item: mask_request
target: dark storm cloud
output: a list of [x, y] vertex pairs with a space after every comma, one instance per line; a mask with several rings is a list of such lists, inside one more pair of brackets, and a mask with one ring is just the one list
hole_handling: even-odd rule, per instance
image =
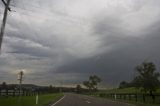
[[[108, 53], [97, 55], [91, 58], [83, 59], [76, 61], [73, 62], [61, 67], [56, 71], [59, 73], [71, 73], [75, 72], [83, 74], [87, 77], [88, 76], [94, 74], [100, 75], [103, 79], [106, 82], [110, 85], [111, 84], [118, 84], [120, 81], [125, 80], [132, 80], [134, 76], [135, 72], [135, 67], [142, 62], [147, 61], [153, 61], [157, 66], [157, 71], [159, 71], [160, 72], [159, 62], [160, 63], [159, 57], [160, 49], [158, 49], [160, 45], [159, 38], [160, 40], [160, 30], [159, 32], [160, 27], [159, 24], [160, 22], [158, 21], [153, 25], [145, 29], [144, 28], [145, 35], [141, 35], [142, 37], [133, 37], [125, 36], [127, 37], [122, 36], [125, 34], [124, 32], [120, 33], [122, 31], [117, 31], [121, 29], [114, 28], [114, 26], [110, 27], [109, 23], [113, 23], [111, 22], [105, 21], [107, 22], [98, 23], [98, 24], [95, 28], [95, 33], [100, 33], [103, 37], [103, 42], [108, 41], [102, 46], [113, 45], [114, 49], [114, 50]], [[108, 34], [108, 31], [109, 33], [111, 29], [113, 32]], [[117, 37], [116, 33], [117, 34], [119, 35]], [[115, 27], [117, 26], [116, 24]]]
[[[21, 69], [25, 70], [26, 80], [25, 78], [26, 83], [51, 84], [57, 84], [63, 81], [66, 84], [74, 84], [79, 83], [87, 79], [89, 75], [96, 74], [103, 78], [103, 84], [116, 85], [123, 80], [131, 80], [134, 76], [134, 67], [142, 62], [146, 60], [155, 62], [158, 68], [160, 62], [159, 59], [159, 38], [160, 40], [159, 32], [160, 26], [159, 13], [160, 15], [159, 1], [152, 0], [148, 1], [144, 0], [101, 0], [94, 0], [90, 1], [86, 0], [23, 0], [13, 0], [11, 3], [11, 8], [16, 12], [10, 12], [8, 18], [2, 50], [3, 51], [0, 57], [0, 64], [1, 70], [0, 79], [10, 82], [14, 81], [15, 75]], [[9, 78], [4, 79], [3, 75], [8, 75]], [[0, 5], [0, 11], [4, 7]]]
[[51, 53], [49, 48], [42, 47], [38, 45], [39, 46], [33, 46], [30, 44], [34, 42], [26, 41], [26, 42], [22, 40], [17, 40], [15, 44], [11, 44], [10, 46], [13, 50], [10, 52], [8, 53], [21, 54], [27, 54], [31, 56], [40, 57], [38, 58], [42, 57], [41, 58], [45, 57], [49, 57], [54, 55], [52, 52]]
[[[123, 80], [129, 80], [133, 79], [135, 71], [134, 68], [139, 64], [144, 61], [153, 61], [157, 66], [157, 71], [159, 71], [160, 72], [159, 62], [160, 62], [159, 58], [160, 58], [159, 54], [160, 50], [156, 48], [158, 48], [160, 44], [158, 39], [160, 39], [159, 33], [154, 35], [152, 33], [152, 37], [149, 36], [143, 39], [125, 39], [131, 42], [124, 47], [119, 47], [119, 45], [117, 45], [117, 50], [115, 50], [109, 53], [98, 55], [88, 59], [84, 59], [80, 60], [74, 62], [61, 67], [56, 71], [59, 73], [71, 73], [75, 72], [83, 74], [87, 77], [88, 76], [94, 74], [100, 75], [106, 83], [111, 84], [116, 84]], [[124, 42], [122, 39], [122, 41], [118, 43], [122, 43]], [[159, 30], [156, 31], [159, 32]]]

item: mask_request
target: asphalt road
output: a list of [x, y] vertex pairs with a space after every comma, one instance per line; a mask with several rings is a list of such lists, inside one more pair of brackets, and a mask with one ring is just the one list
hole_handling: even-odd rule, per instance
[[51, 106], [136, 106], [134, 105], [129, 104], [118, 102], [117, 102], [105, 99], [93, 97], [83, 95], [73, 94], [64, 94], [66, 95], [54, 104]]

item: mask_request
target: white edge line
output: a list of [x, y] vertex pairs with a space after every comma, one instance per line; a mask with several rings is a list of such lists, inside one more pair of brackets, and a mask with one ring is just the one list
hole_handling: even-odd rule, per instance
[[109, 100], [115, 103], [119, 103], [124, 104], [131, 106], [137, 106], [135, 104], [131, 104], [124, 101], [124, 102], [119, 101]]
[[65, 94], [63, 97], [53, 104], [50, 106], [55, 106], [57, 104], [65, 98]]

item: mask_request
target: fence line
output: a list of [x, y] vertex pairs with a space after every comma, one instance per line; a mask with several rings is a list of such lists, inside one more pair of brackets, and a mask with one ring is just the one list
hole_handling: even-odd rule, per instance
[[24, 96], [32, 96], [36, 95], [36, 92], [29, 91], [25, 90], [22, 90], [21, 92], [18, 90], [9, 90], [7, 89], [3, 90], [5, 89], [1, 90], [0, 88], [0, 96], [14, 96], [12, 97], [21, 95]]
[[99, 96], [101, 97], [105, 97], [109, 98], [114, 99], [126, 100], [139, 102], [150, 103], [160, 103], [160, 94], [151, 94], [153, 95], [147, 94], [143, 94], [129, 93], [100, 93]]

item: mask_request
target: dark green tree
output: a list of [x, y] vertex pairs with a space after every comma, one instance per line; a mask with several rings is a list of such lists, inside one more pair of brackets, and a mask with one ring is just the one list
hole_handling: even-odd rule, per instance
[[85, 86], [90, 90], [88, 91], [96, 91], [98, 87], [97, 86], [99, 82], [100, 84], [101, 80], [98, 76], [94, 75], [89, 77], [89, 81], [84, 81], [83, 84]]
[[78, 84], [76, 87], [76, 91], [77, 93], [81, 93], [82, 92], [82, 88], [81, 85]]
[[119, 86], [120, 90], [121, 88], [125, 88], [129, 87], [129, 83], [125, 81], [121, 81], [123, 82], [120, 82]]
[[142, 63], [143, 64], [137, 66], [136, 69], [136, 70], [138, 73], [138, 75], [134, 78], [133, 82], [135, 86], [136, 85], [137, 88], [141, 88], [145, 93], [149, 92], [151, 96], [153, 92], [156, 91], [157, 88], [159, 87], [160, 83], [159, 79], [158, 79], [160, 75], [158, 72], [154, 72], [156, 71], [156, 65], [155, 67], [154, 63], [150, 62], [146, 62]]
[[83, 84], [85, 87], [89, 89], [90, 92], [92, 88], [92, 84], [88, 81], [84, 81]]
[[6, 82], [3, 82], [2, 85], [2, 89], [7, 89], [7, 85]]

